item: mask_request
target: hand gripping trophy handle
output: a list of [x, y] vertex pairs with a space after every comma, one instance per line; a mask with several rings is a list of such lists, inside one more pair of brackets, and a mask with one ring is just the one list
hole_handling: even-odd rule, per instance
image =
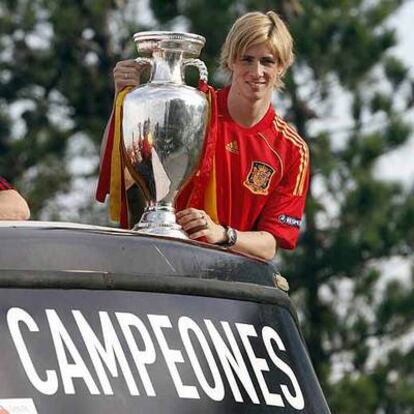
[[206, 82], [208, 74], [206, 66], [198, 57], [205, 42], [203, 37], [195, 34], [178, 32], [140, 32], [133, 35], [139, 53], [145, 55], [135, 60], [143, 68], [148, 66], [151, 70], [149, 82], [140, 85], [126, 95], [123, 107], [122, 130], [123, 149], [127, 167], [134, 181], [140, 186], [148, 204], [141, 218], [133, 229], [141, 233], [178, 238], [189, 238], [176, 222], [174, 204], [175, 198], [182, 186], [194, 173], [201, 156], [208, 120], [209, 102], [204, 92], [185, 84], [185, 69], [190, 66], [198, 69], [200, 80]]
[[152, 69], [154, 64], [152, 59], [151, 58], [139, 57], [135, 59], [135, 62], [139, 64], [141, 66], [146, 67], [144, 66], [148, 66]]

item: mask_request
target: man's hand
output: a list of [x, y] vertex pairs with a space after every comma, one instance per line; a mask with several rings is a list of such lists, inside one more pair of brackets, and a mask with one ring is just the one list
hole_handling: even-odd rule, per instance
[[176, 213], [177, 223], [182, 226], [183, 230], [188, 233], [190, 239], [199, 239], [203, 237], [205, 238], [207, 242], [214, 244], [224, 242], [226, 239], [226, 231], [224, 227], [215, 223], [205, 211], [192, 208], [186, 209]]
[[144, 67], [143, 65], [139, 64], [134, 60], [125, 60], [117, 63], [113, 71], [113, 75], [115, 88], [115, 94], [117, 95], [124, 87], [129, 86], [138, 86], [140, 83], [140, 75]]

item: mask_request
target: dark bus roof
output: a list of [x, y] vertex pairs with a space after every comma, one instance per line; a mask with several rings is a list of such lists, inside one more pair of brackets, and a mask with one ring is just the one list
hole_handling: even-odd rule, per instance
[[180, 240], [141, 234], [131, 231], [113, 228], [73, 223], [32, 221], [22, 222], [2, 221], [0, 225], [0, 287], [36, 287], [108, 289], [147, 290], [174, 293], [183, 293], [242, 299], [264, 303], [273, 303], [286, 307], [297, 320], [296, 313], [287, 294], [274, 286], [274, 277], [279, 273], [273, 264], [250, 257], [230, 252], [220, 247], [188, 240]]

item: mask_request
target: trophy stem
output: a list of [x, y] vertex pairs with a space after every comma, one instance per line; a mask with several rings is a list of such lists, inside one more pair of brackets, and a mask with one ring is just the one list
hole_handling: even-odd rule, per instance
[[145, 209], [140, 221], [133, 227], [133, 231], [143, 234], [147, 234], [183, 239], [189, 239], [185, 232], [182, 230], [181, 226], [176, 223], [175, 210], [171, 203], [159, 202], [150, 202]]

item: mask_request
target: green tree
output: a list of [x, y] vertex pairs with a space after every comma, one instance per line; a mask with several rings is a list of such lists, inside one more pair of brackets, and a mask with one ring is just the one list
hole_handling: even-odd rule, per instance
[[[357, 412], [414, 413], [412, 402], [414, 393], [409, 391], [414, 383], [413, 371], [407, 371], [414, 345], [399, 351], [398, 346], [414, 327], [413, 280], [405, 284], [400, 280], [385, 281], [381, 271], [384, 261], [394, 256], [413, 259], [414, 196], [399, 183], [384, 181], [375, 174], [375, 168], [381, 156], [404, 144], [409, 137], [412, 127], [408, 122], [408, 112], [412, 107], [412, 81], [407, 67], [391, 53], [391, 49], [396, 43], [395, 31], [387, 26], [387, 19], [400, 5], [400, 1], [367, 2], [361, 1], [329, 2], [303, 2], [303, 12], [291, 21], [296, 36], [298, 61], [288, 87], [292, 102], [292, 119], [301, 133], [309, 139], [313, 156], [313, 180], [306, 217], [306, 229], [300, 249], [289, 257], [288, 265], [294, 289], [303, 295], [306, 338], [319, 375], [324, 382], [331, 378], [333, 361], [344, 360], [343, 379], [332, 388], [332, 410], [337, 413], [351, 412], [353, 401], [358, 400]], [[323, 127], [316, 133], [312, 128], [313, 117], [323, 117], [323, 110], [333, 103], [338, 88], [349, 95], [349, 128], [340, 134]], [[301, 93], [301, 74], [305, 69], [312, 86], [309, 96]], [[383, 349], [380, 357], [376, 350], [379, 346]], [[405, 361], [398, 366], [397, 361]]]
[[[111, 77], [113, 67], [118, 60], [133, 53], [133, 44], [130, 39], [133, 32], [146, 27], [137, 22], [139, 2], [128, 6], [121, 1], [57, 0], [0, 0], [0, 119], [0, 172], [21, 189], [29, 200], [33, 218], [61, 219], [58, 209], [52, 206], [57, 197], [69, 192], [75, 178], [83, 178], [82, 184], [87, 185], [87, 179], [96, 181], [99, 147], [105, 121], [111, 109], [113, 93]], [[103, 220], [97, 216], [91, 217], [92, 198], [82, 212], [73, 214], [73, 218], [80, 220]], [[72, 155], [81, 153], [89, 166], [83, 169], [70, 165]]]

